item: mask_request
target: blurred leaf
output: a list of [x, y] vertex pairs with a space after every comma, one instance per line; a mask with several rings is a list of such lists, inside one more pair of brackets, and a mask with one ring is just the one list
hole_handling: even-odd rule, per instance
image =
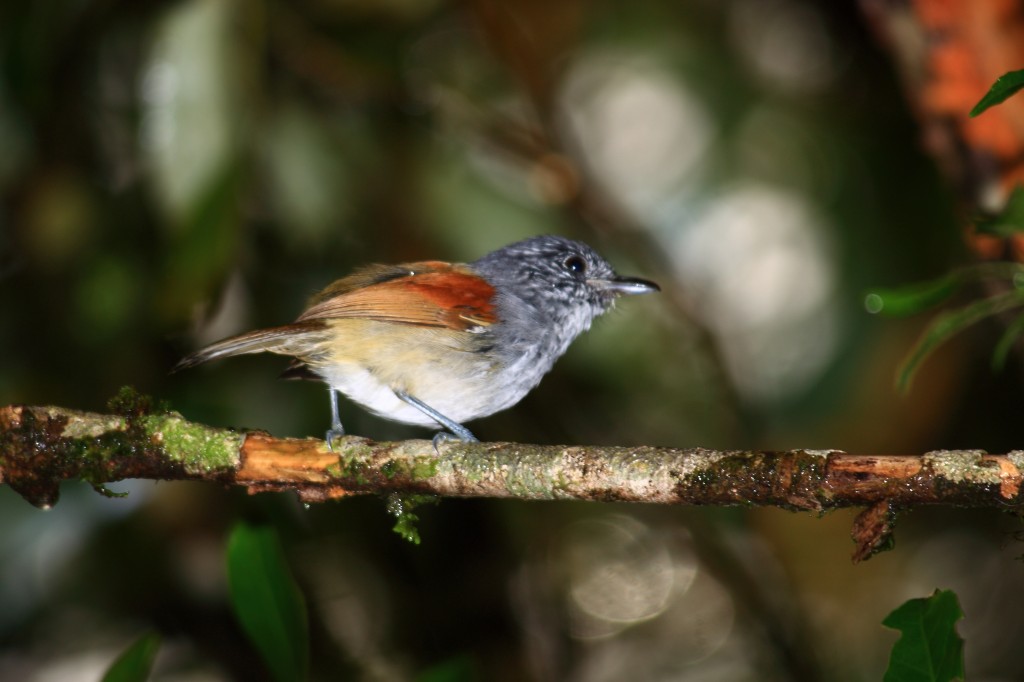
[[510, 192], [499, 187], [485, 174], [468, 162], [472, 154], [458, 154], [451, 148], [443, 148], [438, 145], [432, 149], [433, 153], [423, 158], [424, 168], [421, 172], [425, 201], [431, 221], [445, 227], [437, 233], [447, 240], [452, 251], [467, 256], [483, 253], [511, 241], [546, 232], [558, 233], [559, 227], [555, 212], [531, 203], [513, 200]]
[[171, 233], [158, 300], [158, 314], [174, 327], [194, 314], [196, 302], [208, 299], [237, 257], [244, 164], [241, 143], [248, 109], [246, 67], [253, 59], [254, 41], [243, 39], [249, 12], [241, 12], [239, 3], [228, 0], [190, 0], [173, 6], [161, 19], [142, 74], [141, 95], [143, 110], [140, 139], [154, 189], [165, 213], [163, 224]]
[[240, 522], [232, 532], [227, 545], [227, 561], [228, 577], [234, 610], [245, 631], [262, 655], [276, 679], [282, 682], [307, 678], [308, 670], [308, 627], [306, 607], [303, 595], [292, 577], [274, 529], [269, 527], [253, 527]]
[[81, 340], [96, 343], [105, 343], [124, 334], [132, 323], [139, 304], [140, 293], [143, 289], [144, 274], [136, 270], [135, 264], [127, 258], [112, 254], [105, 254], [94, 259], [93, 266], [83, 273], [74, 290], [75, 305], [73, 322]]
[[960, 331], [987, 317], [1024, 305], [1024, 291], [1014, 290], [978, 301], [963, 308], [942, 313], [935, 318], [912, 349], [898, 371], [897, 386], [902, 392], [907, 390], [918, 368], [931, 352]]
[[991, 235], [999, 237], [1007, 237], [1024, 232], [1024, 187], [1018, 184], [1010, 195], [1004, 208], [997, 216], [978, 220], [975, 224], [975, 228], [978, 233]]
[[892, 649], [888, 668], [884, 677], [885, 682], [946, 682], [964, 678], [963, 641], [956, 632], [955, 624], [963, 615], [955, 593], [949, 590], [942, 591], [936, 590], [930, 598], [910, 599], [883, 619], [883, 625], [901, 631], [902, 635]]
[[185, 217], [165, 260], [165, 272], [161, 290], [161, 312], [167, 318], [175, 321], [188, 317], [196, 301], [208, 298], [211, 290], [224, 279], [228, 269], [237, 257], [240, 229], [239, 206], [242, 184], [241, 170], [237, 164], [229, 164], [206, 186], [205, 191]]
[[275, 114], [262, 141], [264, 145], [264, 164], [268, 171], [269, 187], [281, 216], [278, 227], [289, 240], [298, 244], [323, 245], [337, 230], [356, 203], [352, 194], [353, 178], [346, 161], [353, 162], [356, 150], [338, 145], [323, 121], [302, 108], [293, 105]]
[[143, 74], [142, 97], [145, 113], [142, 123], [142, 141], [159, 195], [171, 215], [179, 220], [192, 210], [219, 173], [238, 153], [241, 102], [240, 84], [241, 50], [249, 44], [235, 36], [237, 3], [209, 0], [190, 0], [174, 7], [160, 23], [152, 51]]
[[993, 370], [999, 371], [1003, 369], [1010, 351], [1019, 338], [1024, 331], [1024, 315], [1020, 315], [1013, 322], [1008, 325], [998, 343], [993, 353], [992, 364]]
[[115, 660], [102, 678], [103, 682], [141, 682], [147, 680], [160, 645], [160, 637], [155, 633], [149, 633], [140, 638], [131, 645]]
[[96, 241], [99, 207], [86, 175], [64, 169], [44, 176], [34, 183], [28, 198], [23, 219], [26, 253], [35, 267], [41, 267], [52, 272], [58, 272], [72, 264]]
[[995, 82], [990, 89], [972, 109], [970, 113], [971, 118], [977, 116], [989, 108], [1002, 102], [1020, 90], [1024, 87], [1024, 70], [1019, 70], [1006, 73]]
[[873, 289], [865, 297], [865, 307], [871, 314], [881, 314], [892, 317], [907, 316], [924, 310], [946, 300], [962, 286], [963, 278], [955, 271], [938, 279], [913, 284], [891, 289]]
[[32, 147], [32, 127], [25, 121], [12, 97], [4, 80], [0, 78], [0, 187], [5, 187], [23, 172], [31, 157]]
[[957, 269], [937, 279], [892, 288], [872, 289], [865, 295], [864, 304], [868, 312], [874, 314], [881, 314], [888, 317], [902, 317], [918, 313], [945, 301], [956, 292], [966, 283], [973, 281], [1008, 279], [1016, 281], [1024, 277], [1024, 265], [1007, 262], [992, 262], [973, 265]]
[[472, 659], [468, 656], [461, 655], [442, 662], [422, 672], [415, 678], [416, 682], [470, 682], [477, 679]]

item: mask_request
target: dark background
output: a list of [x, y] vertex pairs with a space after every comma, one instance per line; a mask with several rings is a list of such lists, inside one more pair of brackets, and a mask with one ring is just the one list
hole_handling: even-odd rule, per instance
[[[180, 356], [223, 335], [293, 320], [308, 295], [362, 263], [426, 259], [467, 260], [533, 233], [560, 233], [590, 242], [621, 271], [661, 282], [664, 294], [625, 301], [577, 343], [538, 389], [513, 409], [470, 426], [483, 440], [760, 448], [818, 447], [884, 455], [966, 447], [1002, 452], [1019, 446], [1019, 367], [994, 375], [987, 365], [999, 327], [982, 325], [929, 359], [906, 396], [893, 389], [894, 370], [928, 319], [880, 320], [863, 310], [864, 290], [935, 277], [964, 261], [953, 195], [921, 148], [893, 69], [853, 8], [792, 0], [673, 3], [443, 2], [439, 0], [91, 2], [5, 4], [0, 22], [0, 401], [101, 410], [122, 385], [133, 385], [198, 422], [318, 437], [329, 424], [326, 393], [320, 384], [277, 381], [281, 359], [252, 356], [169, 376]], [[157, 679], [258, 679], [264, 673], [228, 610], [223, 565], [225, 533], [240, 518], [275, 523], [310, 604], [316, 679], [412, 679], [555, 680], [878, 680], [895, 636], [878, 623], [903, 600], [951, 587], [961, 595], [969, 672], [975, 680], [1020, 680], [1021, 595], [1017, 520], [996, 512], [926, 509], [901, 516], [895, 551], [851, 567], [850, 511], [821, 517], [770, 510], [693, 509], [597, 504], [448, 501], [422, 510], [419, 547], [392, 533], [384, 502], [370, 497], [305, 507], [288, 494], [251, 496], [210, 485], [128, 481], [110, 486], [130, 496], [106, 500], [84, 484], [66, 484], [56, 508], [43, 513], [0, 488], [0, 678], [93, 680], [129, 641], [151, 628], [164, 634]], [[381, 440], [428, 436], [428, 431], [381, 421], [346, 401], [342, 416], [348, 431]]]

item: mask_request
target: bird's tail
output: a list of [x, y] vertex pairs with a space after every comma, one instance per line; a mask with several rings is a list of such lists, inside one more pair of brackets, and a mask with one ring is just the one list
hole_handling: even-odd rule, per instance
[[315, 355], [324, 342], [326, 328], [322, 321], [317, 320], [252, 331], [221, 340], [190, 354], [177, 363], [171, 372], [174, 372], [214, 360], [250, 353], [269, 352], [305, 359]]

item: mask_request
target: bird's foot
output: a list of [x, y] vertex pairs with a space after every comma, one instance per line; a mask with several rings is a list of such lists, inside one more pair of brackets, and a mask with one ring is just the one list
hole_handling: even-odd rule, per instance
[[453, 433], [446, 431], [437, 432], [433, 437], [432, 442], [436, 454], [440, 454], [439, 449], [440, 445], [452, 442], [479, 442], [479, 439], [474, 436], [469, 430], [462, 427], [462, 433]]
[[331, 428], [325, 432], [325, 440], [329, 450], [334, 451], [333, 444], [334, 439], [344, 437], [344, 430], [340, 428]]

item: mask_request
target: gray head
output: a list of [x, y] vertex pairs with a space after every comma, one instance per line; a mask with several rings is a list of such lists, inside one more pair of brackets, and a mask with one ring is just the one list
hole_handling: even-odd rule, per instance
[[622, 277], [616, 274], [610, 264], [584, 243], [557, 236], [546, 235], [531, 238], [500, 248], [470, 265], [501, 292], [515, 297], [546, 318], [571, 323], [575, 335], [585, 330], [593, 319], [608, 310], [619, 296], [659, 291], [659, 286], [644, 279]]
[[488, 391], [478, 391], [477, 395], [487, 394], [488, 404], [478, 414], [488, 414], [514, 404], [536, 385], [577, 336], [589, 328], [594, 318], [607, 311], [618, 296], [658, 291], [657, 285], [648, 281], [618, 276], [607, 262], [586, 244], [556, 236], [541, 236], [504, 246], [469, 265], [497, 290], [493, 298], [497, 322], [478, 332], [478, 342], [500, 361], [500, 369], [488, 375]]

